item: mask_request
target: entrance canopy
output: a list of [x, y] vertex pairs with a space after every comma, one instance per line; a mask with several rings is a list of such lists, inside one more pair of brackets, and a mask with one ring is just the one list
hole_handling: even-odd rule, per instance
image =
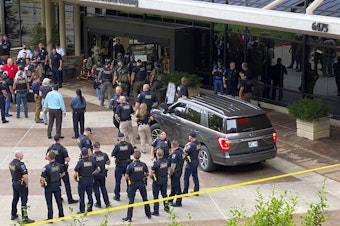
[[[146, 13], [177, 17], [189, 19], [228, 24], [233, 24], [256, 27], [267, 29], [277, 30], [339, 39], [340, 35], [340, 25], [339, 21], [340, 5], [338, 0], [314, 0], [307, 0], [309, 7], [314, 6], [315, 10], [310, 11], [311, 14], [304, 13], [304, 0], [216, 0], [213, 2], [208, 0], [204, 1], [180, 0], [126, 0], [122, 1], [114, 0], [65, 0], [71, 3], [87, 6], [117, 10], [122, 10], [139, 13]], [[269, 7], [270, 9], [265, 9], [271, 2], [274, 6]]]

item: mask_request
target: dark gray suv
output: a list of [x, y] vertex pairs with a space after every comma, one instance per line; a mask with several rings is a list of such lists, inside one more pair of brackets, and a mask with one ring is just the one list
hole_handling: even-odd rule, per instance
[[151, 113], [154, 119], [151, 123], [151, 128], [154, 139], [157, 136], [160, 130], [164, 130], [167, 134], [168, 139], [177, 139], [182, 147], [188, 142], [187, 133], [192, 130], [196, 131], [197, 135], [197, 139], [201, 144], [201, 150], [199, 156], [200, 168], [205, 171], [214, 171], [216, 164], [230, 166], [256, 163], [264, 161], [275, 157], [277, 153], [276, 143], [277, 135], [270, 121], [263, 110], [256, 106], [238, 99], [232, 97], [220, 95], [215, 96], [211, 95], [203, 95], [191, 98], [181, 99], [169, 107], [165, 107], [157, 109], [153, 109]]

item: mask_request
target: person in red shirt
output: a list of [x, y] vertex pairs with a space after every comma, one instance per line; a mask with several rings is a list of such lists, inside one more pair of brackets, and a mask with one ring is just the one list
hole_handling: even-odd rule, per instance
[[7, 64], [4, 65], [3, 70], [8, 72], [9, 89], [11, 93], [11, 96], [14, 103], [15, 101], [15, 97], [13, 87], [13, 80], [18, 70], [18, 68], [14, 63], [12, 58], [8, 58], [7, 60]]

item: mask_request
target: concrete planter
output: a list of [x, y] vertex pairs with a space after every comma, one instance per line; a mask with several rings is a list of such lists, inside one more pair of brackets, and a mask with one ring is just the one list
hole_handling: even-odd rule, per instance
[[330, 117], [325, 117], [318, 119], [320, 120], [315, 120], [311, 122], [303, 121], [298, 119], [296, 120], [297, 126], [297, 136], [302, 137], [304, 137], [311, 140], [316, 140], [322, 138], [331, 136], [330, 135]]

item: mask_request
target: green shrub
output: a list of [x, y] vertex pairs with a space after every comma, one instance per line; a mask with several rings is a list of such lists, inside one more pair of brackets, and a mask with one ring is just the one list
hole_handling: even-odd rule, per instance
[[203, 78], [195, 74], [191, 74], [186, 72], [174, 72], [167, 75], [165, 75], [163, 81], [167, 84], [170, 82], [174, 83], [176, 87], [181, 84], [181, 79], [182, 77], [186, 77], [188, 80], [187, 88], [188, 87], [197, 88], [201, 86], [202, 84], [202, 80]]
[[327, 107], [320, 98], [317, 99], [303, 98], [287, 106], [289, 114], [291, 117], [305, 121], [311, 121], [319, 119], [328, 115], [329, 111]]

